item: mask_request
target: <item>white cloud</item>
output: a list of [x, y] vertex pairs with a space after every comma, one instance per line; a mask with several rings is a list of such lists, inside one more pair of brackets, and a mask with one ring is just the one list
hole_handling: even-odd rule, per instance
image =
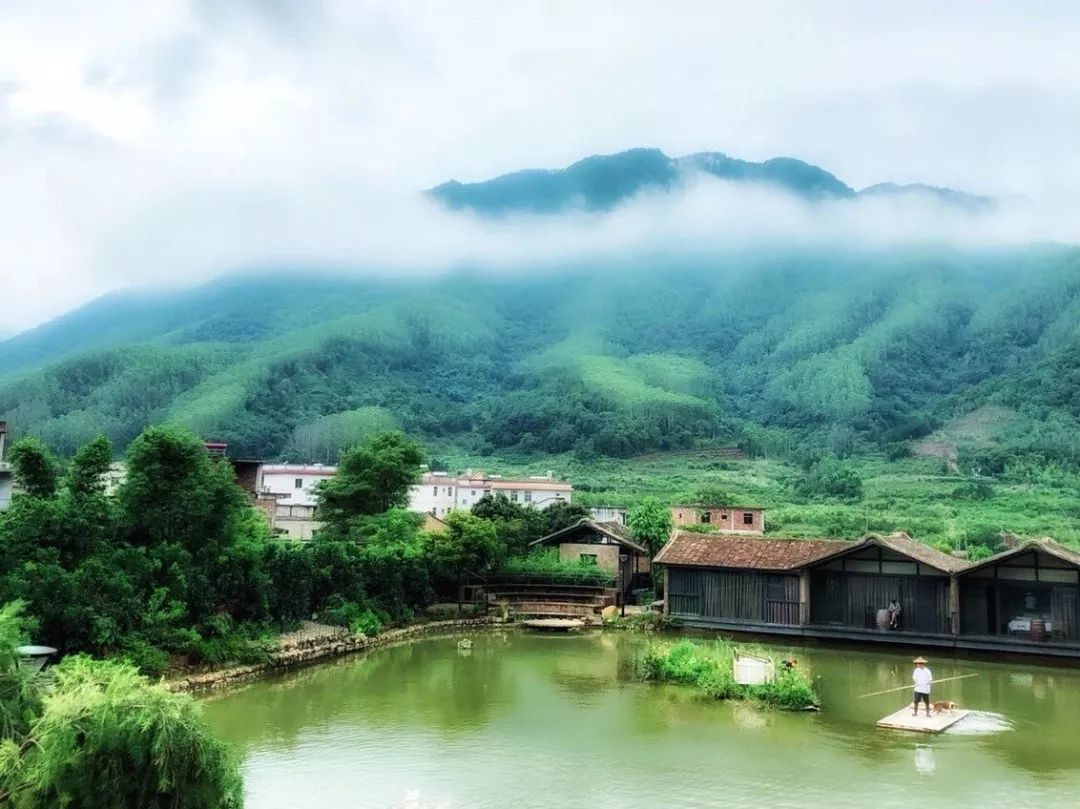
[[[242, 2], [142, 3], [107, 0], [97, 3], [55, 2], [5, 8], [0, 47], [0, 330], [25, 327], [119, 285], [198, 280], [233, 268], [284, 262], [432, 269], [472, 259], [501, 265], [543, 255], [630, 248], [674, 238], [709, 243], [747, 234], [965, 240], [1077, 237], [1061, 201], [1080, 198], [1080, 76], [1073, 57], [1080, 13], [1076, 4], [862, 3], [562, 2]], [[490, 224], [431, 210], [414, 193], [448, 178], [477, 179], [524, 166], [562, 166], [586, 154], [657, 145], [672, 155], [713, 148], [751, 159], [790, 154], [820, 164], [857, 187], [884, 180], [944, 184], [981, 193], [1026, 195], [1039, 201], [980, 221], [920, 204], [831, 204], [813, 213], [799, 202], [756, 193], [735, 203], [721, 184], [702, 186], [672, 205], [644, 199], [605, 219]]]

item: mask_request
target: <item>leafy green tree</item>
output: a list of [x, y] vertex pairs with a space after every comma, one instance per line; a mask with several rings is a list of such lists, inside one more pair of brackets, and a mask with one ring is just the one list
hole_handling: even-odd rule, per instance
[[318, 514], [325, 523], [328, 534], [341, 537], [348, 536], [354, 528], [356, 518], [384, 513], [396, 506], [404, 506], [408, 501], [409, 487], [419, 480], [423, 453], [419, 444], [400, 433], [381, 433], [367, 440], [360, 446], [346, 451], [342, 454], [336, 475], [318, 486]]
[[54, 456], [38, 438], [28, 437], [17, 442], [10, 448], [9, 459], [14, 469], [15, 477], [23, 491], [31, 497], [44, 498], [50, 497], [55, 493], [58, 479], [58, 466]]
[[525, 553], [530, 543], [550, 533], [550, 523], [545, 512], [533, 507], [512, 502], [503, 493], [493, 495], [489, 493], [480, 498], [472, 507], [471, 512], [474, 516], [490, 521], [493, 525], [500, 543], [508, 555], [515, 555]]
[[83, 446], [76, 452], [63, 479], [63, 488], [73, 496], [87, 496], [104, 494], [106, 481], [112, 462], [113, 450], [111, 441], [105, 435], [99, 435]]
[[546, 523], [545, 534], [551, 534], [570, 526], [582, 519], [591, 516], [588, 508], [579, 503], [557, 502], [551, 504], [541, 512]]
[[656, 497], [646, 497], [627, 514], [627, 525], [634, 540], [644, 545], [654, 554], [660, 549], [670, 536], [673, 526], [669, 509], [662, 504]]
[[497, 536], [494, 525], [490, 521], [464, 511], [453, 511], [447, 517], [448, 530], [429, 533], [425, 542], [425, 555], [434, 574], [443, 579], [457, 584], [470, 575], [483, 575], [498, 567], [504, 557], [504, 548]]
[[831, 458], [826, 458], [815, 463], [798, 484], [799, 492], [805, 495], [831, 497], [850, 500], [860, 500], [864, 492], [862, 478], [854, 467]]

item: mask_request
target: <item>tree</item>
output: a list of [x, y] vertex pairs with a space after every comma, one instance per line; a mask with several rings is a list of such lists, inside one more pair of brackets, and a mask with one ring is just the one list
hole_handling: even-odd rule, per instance
[[72, 496], [85, 496], [101, 494], [105, 492], [106, 480], [112, 461], [113, 450], [111, 441], [105, 435], [99, 435], [83, 446], [76, 452], [63, 479], [63, 488]]
[[50, 497], [55, 493], [57, 484], [57, 464], [55, 458], [46, 446], [37, 438], [29, 437], [16, 442], [11, 448], [9, 455], [10, 461], [14, 469], [16, 479], [25, 493], [31, 497], [44, 498]]
[[445, 580], [460, 583], [467, 575], [484, 575], [497, 567], [504, 557], [504, 549], [491, 522], [468, 512], [453, 511], [447, 517], [448, 530], [429, 533], [425, 545], [425, 555], [434, 574]]
[[525, 553], [530, 543], [550, 533], [547, 514], [534, 507], [512, 502], [503, 493], [493, 495], [489, 493], [480, 498], [472, 507], [471, 512], [474, 516], [490, 521], [494, 526], [498, 538], [507, 555], [515, 555]]
[[863, 490], [862, 478], [853, 467], [831, 458], [826, 458], [815, 463], [798, 484], [799, 491], [804, 495], [834, 497], [839, 499], [858, 500], [862, 498]]
[[657, 499], [653, 497], [646, 497], [634, 508], [630, 511], [627, 517], [627, 525], [634, 540], [646, 546], [652, 554], [656, 553], [669, 537], [673, 527], [670, 511]]
[[43, 809], [47, 807], [86, 806], [114, 809], [139, 806], [148, 809], [239, 809], [243, 804], [242, 783], [234, 757], [227, 746], [213, 737], [192, 697], [170, 692], [164, 683], [151, 683], [127, 663], [93, 660], [84, 656], [69, 657], [53, 670], [52, 684], [41, 700], [40, 710], [21, 745], [9, 736], [0, 741], [4, 748], [0, 760], [0, 805], [12, 805], [18, 809]]
[[327, 533], [341, 537], [349, 536], [356, 518], [384, 513], [394, 507], [407, 505], [409, 487], [418, 481], [424, 454], [419, 444], [400, 433], [394, 432], [380, 434], [369, 439], [360, 446], [342, 453], [337, 474], [319, 485], [317, 492], [319, 517], [325, 522]]
[[571, 503], [563, 501], [553, 503], [541, 512], [546, 522], [545, 535], [554, 533], [576, 523], [581, 519], [591, 516], [588, 508], [578, 503]]

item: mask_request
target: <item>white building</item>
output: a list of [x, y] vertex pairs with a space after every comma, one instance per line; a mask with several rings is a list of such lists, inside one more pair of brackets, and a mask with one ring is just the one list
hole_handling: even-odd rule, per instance
[[273, 464], [263, 464], [259, 470], [256, 490], [258, 494], [274, 496], [282, 506], [308, 506], [312, 507], [316, 506], [315, 485], [336, 475], [336, 467], [319, 465]]
[[497, 475], [487, 475], [470, 472], [456, 478], [444, 472], [434, 472], [423, 475], [420, 483], [411, 487], [409, 507], [411, 511], [429, 514], [440, 517], [456, 509], [469, 509], [486, 494], [504, 494], [510, 501], [543, 509], [557, 502], [571, 502], [573, 490], [572, 484], [556, 480], [552, 474], [521, 479], [505, 479]]
[[261, 464], [257, 470], [255, 483], [258, 502], [273, 500], [271, 524], [275, 532], [294, 539], [309, 540], [322, 524], [315, 520], [316, 495], [315, 488], [318, 483], [336, 475], [336, 467], [319, 465], [275, 464]]

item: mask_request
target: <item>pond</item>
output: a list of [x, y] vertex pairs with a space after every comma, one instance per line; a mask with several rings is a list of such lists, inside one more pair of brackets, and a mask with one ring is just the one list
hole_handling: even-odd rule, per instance
[[877, 730], [873, 722], [903, 705], [906, 693], [859, 699], [857, 695], [910, 682], [912, 653], [814, 648], [785, 650], [813, 673], [825, 710], [817, 714], [765, 711], [748, 704], [708, 701], [691, 688], [638, 682], [634, 668], [646, 642], [641, 635], [612, 632], [560, 637], [496, 630], [473, 635], [473, 650], [458, 650], [456, 637], [430, 639], [341, 659], [206, 698], [204, 705], [210, 723], [241, 752], [249, 809], [350, 809], [354, 807], [429, 809], [563, 807], [713, 807], [723, 804], [781, 807], [1077, 806], [1080, 796], [1080, 670], [930, 657], [936, 679], [978, 671], [979, 676], [939, 686], [935, 696], [984, 712], [968, 731], [934, 736]]

